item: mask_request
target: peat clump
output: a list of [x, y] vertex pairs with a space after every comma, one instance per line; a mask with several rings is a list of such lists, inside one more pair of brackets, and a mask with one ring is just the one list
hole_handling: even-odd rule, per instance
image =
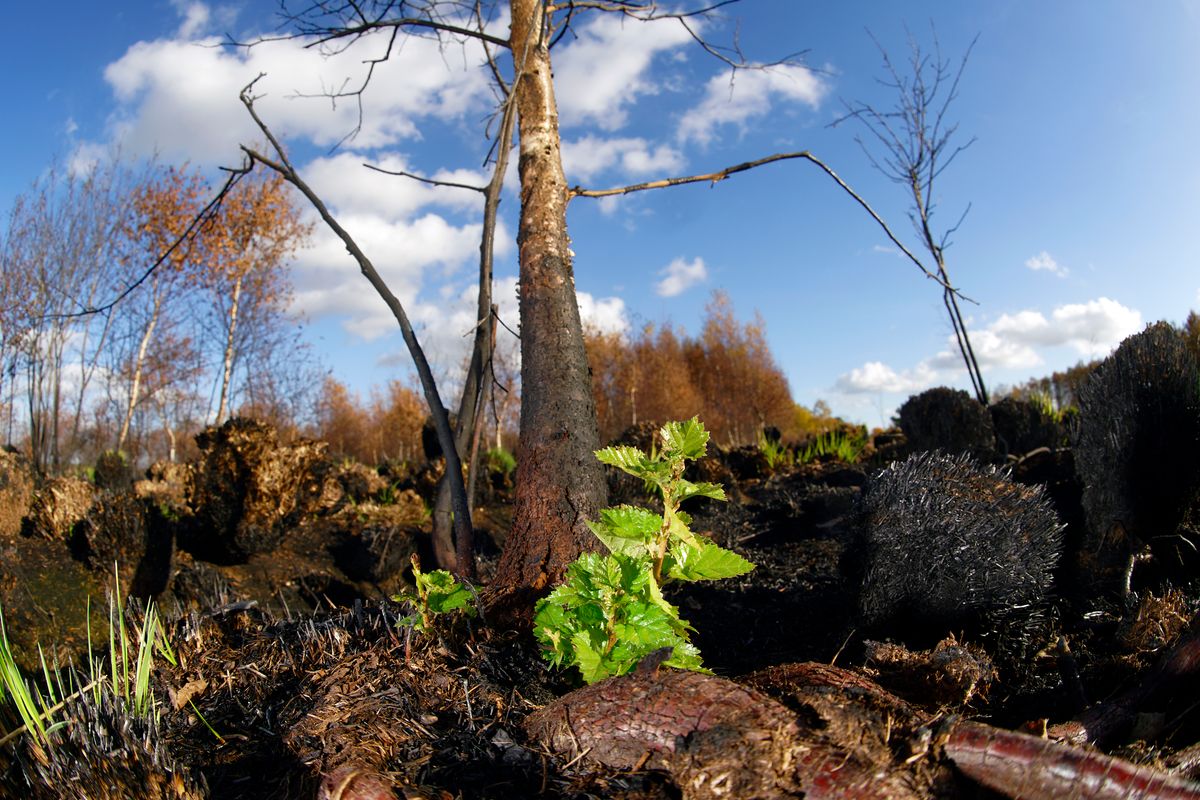
[[326, 477], [332, 468], [325, 454], [326, 443], [303, 440], [287, 445], [280, 444], [272, 426], [246, 418], [233, 418], [218, 428], [208, 428], [195, 437], [202, 456], [194, 469], [188, 503], [195, 510], [182, 544], [195, 554], [217, 563], [244, 563], [251, 555], [273, 551], [292, 527], [320, 506]]
[[931, 645], [953, 630], [999, 628], [1013, 632], [1043, 608], [1062, 549], [1062, 528], [1042, 489], [1017, 484], [994, 468], [976, 465], [966, 457], [923, 452], [883, 469], [868, 485], [862, 495], [859, 538], [848, 548], [844, 564], [849, 575], [859, 578], [858, 610], [861, 624], [868, 632], [879, 631], [919, 646]]
[[1200, 563], [1200, 369], [1179, 333], [1167, 323], [1158, 323], [1129, 338], [1093, 372], [1079, 392], [1080, 419], [1074, 438], [1075, 463], [1083, 488], [1082, 501], [1088, 524], [1079, 566], [1084, 581], [1110, 595], [1127, 595], [1135, 557], [1144, 550], [1152, 554], [1156, 573], [1186, 580], [1195, 575]]
[[988, 410], [992, 420], [998, 454], [1004, 456], [1020, 457], [1040, 448], [1056, 449], [1064, 443], [1065, 429], [1043, 406], [1026, 398], [1007, 396], [989, 406]]
[[30, 800], [203, 800], [210, 797], [204, 779], [181, 765], [165, 747], [159, 726], [152, 716], [132, 713], [128, 708], [128, 699], [117, 695], [105, 684], [100, 688], [98, 701], [87, 691], [68, 704], [67, 712], [73, 722], [49, 733], [49, 740], [44, 746], [28, 735], [21, 737], [10, 750], [0, 750], [0, 787], [6, 796], [26, 798]]
[[32, 470], [27, 459], [19, 453], [0, 450], [0, 541], [14, 538], [20, 533], [23, 519], [27, 514], [34, 495], [34, 484]]
[[996, 441], [991, 415], [986, 408], [962, 390], [937, 387], [910, 397], [898, 410], [899, 422], [912, 452], [940, 450], [954, 454], [966, 452], [986, 462], [994, 455]]

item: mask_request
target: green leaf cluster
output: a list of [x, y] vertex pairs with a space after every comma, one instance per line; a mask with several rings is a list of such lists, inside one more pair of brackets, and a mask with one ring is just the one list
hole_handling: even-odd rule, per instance
[[565, 582], [535, 606], [535, 634], [543, 646], [543, 656], [554, 666], [576, 665], [587, 683], [629, 672], [642, 658], [667, 646], [672, 649], [666, 665], [703, 671], [698, 650], [689, 641], [690, 626], [679, 617], [678, 609], [663, 598], [661, 587], [672, 581], [714, 580], [745, 574], [755, 565], [690, 530], [691, 517], [680, 509], [681, 503], [695, 496], [726, 500], [723, 488], [716, 484], [690, 481], [683, 478], [685, 463], [705, 455], [709, 434], [696, 418], [666, 424], [659, 432], [662, 446], [649, 453], [630, 446], [607, 447], [596, 452], [597, 459], [648, 482], [662, 495], [663, 514], [628, 505], [605, 509], [589, 527], [610, 553], [584, 554], [568, 567]]
[[459, 611], [471, 617], [476, 616], [475, 596], [469, 587], [459, 582], [447, 570], [437, 570], [427, 573], [421, 571], [418, 555], [414, 554], [411, 559], [415, 591], [405, 591], [392, 597], [394, 601], [407, 603], [414, 609], [413, 613], [399, 620], [399, 626], [409, 626], [421, 632], [429, 630], [436, 616]]
[[587, 683], [631, 671], [644, 657], [664, 647], [672, 647], [672, 654], [664, 663], [686, 669], [702, 670], [699, 652], [688, 640], [689, 626], [680, 619], [676, 608], [664, 600], [648, 569], [644, 558], [619, 553], [609, 554], [586, 553], [568, 567], [566, 581], [538, 604], [535, 633], [543, 647], [543, 654], [553, 666], [576, 665]]

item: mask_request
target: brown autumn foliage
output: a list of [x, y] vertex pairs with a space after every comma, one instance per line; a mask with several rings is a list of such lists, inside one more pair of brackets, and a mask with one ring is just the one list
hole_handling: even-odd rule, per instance
[[797, 426], [797, 410], [786, 379], [770, 351], [761, 316], [748, 323], [738, 322], [727, 294], [716, 292], [708, 305], [702, 333], [695, 339], [669, 325], [647, 325], [634, 337], [592, 332], [586, 337], [601, 439], [610, 442], [629, 426], [641, 421], [663, 422], [700, 415], [716, 441], [725, 445], [754, 443], [765, 425], [789, 431]]
[[221, 365], [222, 375], [216, 422], [223, 422], [230, 404], [232, 374], [236, 361], [249, 344], [238, 324], [244, 320], [255, 319], [257, 324], [283, 312], [289, 304], [291, 288], [284, 267], [286, 262], [310, 237], [313, 226], [302, 221], [299, 209], [289, 186], [279, 174], [259, 172], [243, 179], [225, 199], [218, 215], [205, 231], [209, 258], [198, 275], [199, 284], [210, 294], [224, 343]]
[[194, 338], [182, 331], [186, 287], [210, 259], [207, 230], [201, 226], [189, 239], [182, 239], [204, 204], [209, 189], [200, 175], [185, 168], [168, 168], [134, 187], [130, 201], [130, 212], [122, 231], [128, 247], [124, 262], [132, 280], [162, 257], [162, 263], [148, 276], [139, 293], [123, 309], [130, 331], [116, 350], [116, 374], [126, 383], [126, 396], [115, 449], [125, 450], [137, 410], [144, 402], [157, 399], [161, 411], [163, 396], [175, 386], [189, 386], [199, 378], [199, 354]]
[[364, 402], [336, 379], [326, 377], [315, 408], [316, 429], [311, 434], [329, 443], [331, 455], [357, 460], [364, 464], [375, 465], [387, 460], [414, 460], [421, 455], [421, 430], [427, 411], [424, 401], [416, 391], [395, 380], [389, 382], [382, 391], [374, 390], [368, 402]]
[[1191, 311], [1186, 319], [1182, 331], [1185, 342], [1189, 349], [1198, 360], [1200, 360], [1200, 316], [1195, 311]]

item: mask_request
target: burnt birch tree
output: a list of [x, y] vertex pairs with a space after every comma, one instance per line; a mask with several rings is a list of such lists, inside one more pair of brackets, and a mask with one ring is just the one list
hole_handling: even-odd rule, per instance
[[[507, 128], [515, 110], [519, 160], [520, 214], [518, 232], [522, 387], [516, 497], [513, 523], [493, 583], [495, 607], [527, 612], [535, 596], [553, 584], [581, 551], [597, 546], [586, 523], [605, 503], [606, 487], [601, 467], [592, 454], [599, 446], [593, 397], [576, 294], [566, 219], [567, 205], [572, 197], [600, 197], [696, 183], [712, 184], [758, 166], [792, 160], [813, 163], [856, 201], [925, 275], [953, 291], [898, 241], [881, 218], [823, 162], [808, 151], [773, 155], [708, 173], [601, 190], [568, 187], [564, 174], [550, 47], [567, 32], [578, 14], [617, 13], [639, 25], [667, 20], [683, 25], [700, 46], [732, 69], [766, 68], [790, 62], [751, 64], [735, 49], [713, 48], [688, 21], [738, 1], [720, 0], [684, 10], [662, 10], [655, 2], [627, 0], [551, 3], [544, 0], [517, 0], [465, 3], [448, 0], [352, 2], [320, 0], [285, 18], [291, 37], [340, 53], [373, 34], [382, 34], [387, 49], [366, 59], [367, 77], [360, 83], [326, 94], [336, 101], [361, 103], [377, 64], [387, 60], [405, 36], [436, 36], [443, 45], [472, 41], [480, 46], [494, 79], [504, 124], [494, 146], [498, 153], [509, 146]], [[454, 521], [458, 572], [471, 574], [470, 528], [459, 458], [478, 415], [460, 428], [457, 442], [422, 350], [401, 303], [388, 289], [369, 259], [290, 162], [282, 144], [255, 109], [252, 83], [241, 97], [275, 155], [243, 147], [250, 160], [271, 167], [297, 186], [343, 243], [396, 318], [415, 362], [447, 462], [446, 477], [455, 484]], [[469, 187], [485, 193], [485, 225], [474, 367], [485, 364], [490, 320], [484, 287], [490, 284], [489, 238], [493, 233], [503, 159], [499, 157], [490, 187]], [[470, 380], [459, 409], [478, 409], [483, 378], [477, 371]], [[489, 30], [484, 20], [505, 6], [509, 12], [510, 35], [502, 37]], [[406, 179], [428, 180], [408, 173], [398, 173]], [[494, 58], [494, 51], [507, 51], [507, 58]]]

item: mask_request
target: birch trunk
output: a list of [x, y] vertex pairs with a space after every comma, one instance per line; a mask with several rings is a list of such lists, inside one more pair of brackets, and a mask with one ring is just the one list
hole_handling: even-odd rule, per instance
[[239, 309], [239, 304], [243, 280], [243, 276], [239, 276], [234, 282], [227, 331], [226, 344], [224, 352], [222, 381], [217, 414], [214, 424], [219, 425], [225, 420], [228, 411], [229, 395], [235, 351], [234, 343]]
[[581, 551], [595, 549], [598, 543], [586, 524], [606, 502], [606, 487], [600, 465], [592, 453], [599, 447], [593, 396], [576, 297], [566, 225], [567, 187], [563, 167], [543, 0], [511, 0], [511, 47], [517, 76], [514, 85], [519, 122], [521, 210], [518, 232], [522, 371], [522, 391], [517, 483], [513, 525], [498, 566], [495, 584], [512, 592], [510, 608], [519, 613], [556, 581]]
[[157, 325], [161, 304], [161, 298], [155, 295], [151, 315], [140, 342], [135, 361], [129, 396], [121, 428], [117, 440], [116, 449], [119, 453], [123, 450], [131, 425], [133, 415], [139, 399], [142, 373], [148, 348]]

